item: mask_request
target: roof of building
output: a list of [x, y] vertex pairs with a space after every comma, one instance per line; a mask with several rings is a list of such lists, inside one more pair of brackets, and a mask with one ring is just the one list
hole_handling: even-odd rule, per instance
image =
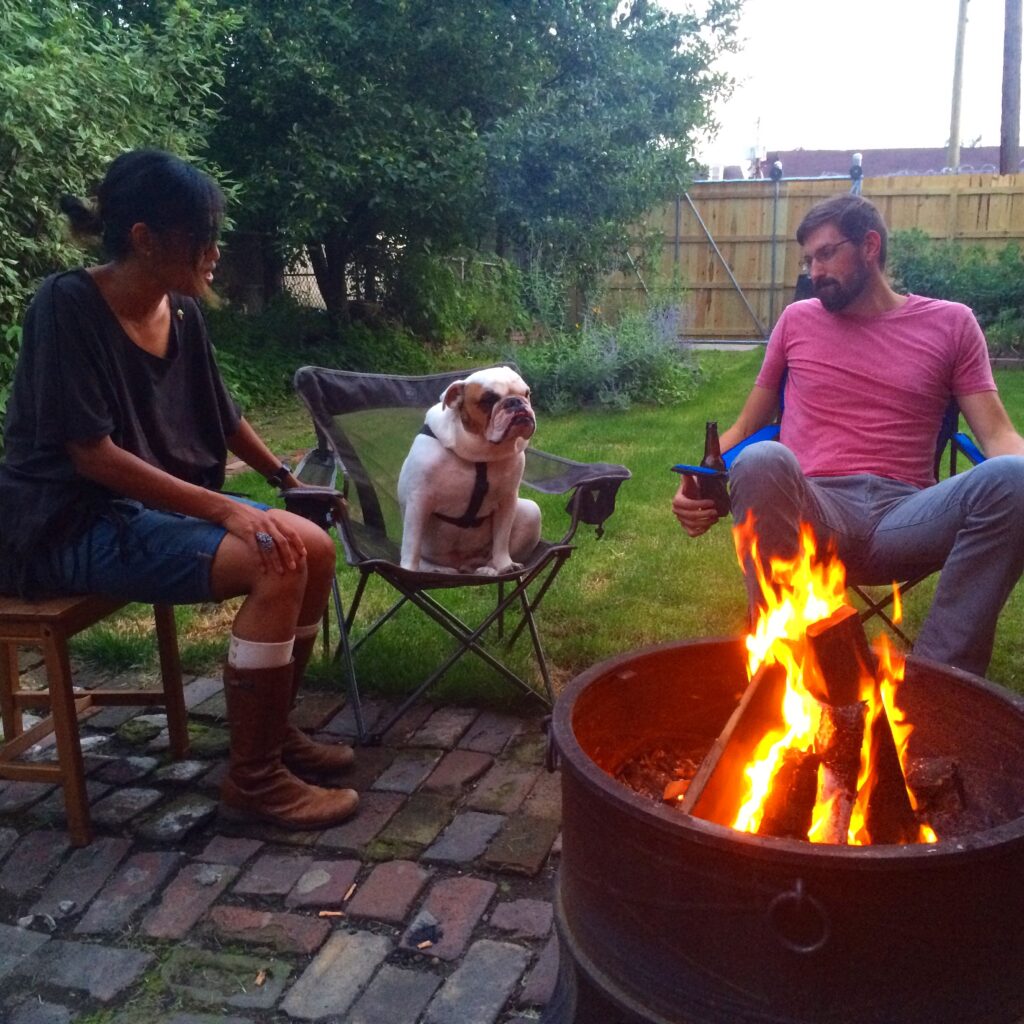
[[[917, 175], [948, 173], [997, 173], [999, 168], [999, 146], [966, 147], [961, 148], [960, 163], [954, 169], [947, 166], [947, 151], [945, 147], [924, 148], [876, 149], [860, 150], [864, 176]], [[849, 175], [854, 150], [826, 150], [796, 149], [792, 150], [769, 150], [763, 166], [766, 170], [777, 160], [781, 161], [785, 178]], [[1019, 164], [1024, 170], [1024, 158]]]

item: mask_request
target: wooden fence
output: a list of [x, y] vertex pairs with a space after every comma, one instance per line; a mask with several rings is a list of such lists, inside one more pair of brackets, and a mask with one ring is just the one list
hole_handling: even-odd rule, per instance
[[[641, 229], [659, 233], [663, 236], [659, 273], [661, 282], [677, 280], [686, 290], [684, 330], [692, 338], [743, 339], [765, 337], [793, 293], [798, 275], [799, 250], [794, 231], [808, 209], [818, 201], [851, 190], [849, 178], [703, 182], [694, 184], [686, 195], [650, 213]], [[1011, 240], [1024, 240], [1024, 173], [1006, 176], [976, 175], [897, 176], [862, 179], [862, 194], [878, 206], [891, 231], [917, 227], [933, 238], [1000, 246]], [[621, 307], [642, 301], [644, 285], [638, 273], [621, 273], [610, 279], [610, 305]]]

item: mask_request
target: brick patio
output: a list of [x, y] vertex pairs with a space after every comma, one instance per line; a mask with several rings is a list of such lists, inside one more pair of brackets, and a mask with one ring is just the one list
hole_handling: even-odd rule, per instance
[[[552, 991], [557, 964], [551, 905], [560, 815], [558, 779], [543, 768], [544, 743], [539, 713], [520, 716], [467, 707], [417, 707], [392, 728], [381, 747], [363, 750], [347, 779], [363, 796], [357, 817], [333, 829], [298, 833], [220, 820], [216, 788], [225, 770], [224, 705], [219, 680], [199, 677], [185, 685], [193, 743], [189, 761], [168, 762], [162, 716], [113, 707], [93, 716], [81, 729], [97, 840], [77, 851], [67, 841], [61, 792], [50, 785], [0, 781], [0, 1020], [14, 1024], [69, 1024], [105, 1012], [113, 1024], [277, 1024], [293, 1020], [359, 1024], [511, 1024], [537, 1020]], [[293, 714], [315, 736], [350, 738], [353, 720], [338, 696], [310, 692]], [[369, 701], [365, 711], [370, 720], [389, 711], [386, 701]], [[90, 686], [88, 673], [78, 673], [75, 683]]]

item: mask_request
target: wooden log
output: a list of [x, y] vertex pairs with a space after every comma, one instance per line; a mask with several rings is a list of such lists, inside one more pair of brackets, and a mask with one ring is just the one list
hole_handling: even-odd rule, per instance
[[781, 764], [773, 779], [772, 787], [766, 800], [758, 834], [783, 838], [807, 839], [812, 823], [818, 788], [818, 773], [820, 758], [812, 751], [799, 751], [792, 748], [786, 751]]
[[865, 817], [871, 844], [914, 842], [919, 834], [919, 825], [914, 812], [876, 676], [875, 660], [870, 651], [862, 624], [855, 609], [845, 605], [827, 619], [813, 624], [807, 629], [807, 638], [817, 660], [824, 702], [836, 705], [852, 705], [860, 699], [862, 693], [878, 705], [879, 710], [872, 725], [871, 742], [874, 753], [874, 771], [866, 784], [870, 786]]
[[806, 631], [806, 637], [818, 663], [821, 689], [816, 686], [812, 674], [805, 673], [805, 684], [821, 702], [837, 706], [853, 705], [861, 699], [862, 680], [874, 681], [876, 666], [857, 610], [849, 606], [842, 606], [828, 618], [811, 624]]
[[782, 707], [786, 684], [785, 671], [779, 665], [763, 666], [753, 677], [740, 702], [704, 760], [691, 783], [679, 808], [683, 812], [726, 826], [731, 826], [741, 806], [741, 795], [745, 790], [744, 770], [766, 733], [783, 728]]
[[865, 730], [866, 705], [862, 702], [840, 706], [820, 703], [820, 722], [814, 746], [822, 761], [820, 800], [828, 805], [828, 819], [818, 839], [826, 843], [845, 844], [848, 839], [849, 828], [856, 797]]

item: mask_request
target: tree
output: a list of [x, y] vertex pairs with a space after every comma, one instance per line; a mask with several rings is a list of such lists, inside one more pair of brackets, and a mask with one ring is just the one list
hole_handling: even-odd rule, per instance
[[0, 408], [4, 402], [15, 351], [16, 329], [25, 302], [42, 276], [80, 260], [81, 254], [69, 241], [56, 205], [62, 193], [85, 194], [96, 184], [108, 162], [122, 150], [145, 145], [162, 146], [187, 157], [199, 153], [212, 123], [222, 41], [235, 18], [217, 12], [209, 0], [177, 0], [148, 4], [158, 23], [123, 25], [98, 14], [96, 8], [69, 0], [0, 0]]
[[285, 6], [273, 0], [240, 0], [245, 24], [234, 36], [226, 73], [224, 120], [212, 143], [212, 155], [246, 190], [239, 223], [269, 236], [290, 256], [305, 246], [328, 308], [342, 316], [352, 288], [373, 289], [386, 263], [409, 252], [448, 252], [458, 246], [558, 245], [584, 267], [596, 266], [610, 246], [621, 245], [629, 221], [674, 190], [692, 169], [693, 139], [710, 124], [710, 104], [728, 83], [712, 69], [715, 57], [732, 44], [740, 0], [710, 0], [704, 14], [672, 15], [646, 0], [389, 0], [314, 0]]

